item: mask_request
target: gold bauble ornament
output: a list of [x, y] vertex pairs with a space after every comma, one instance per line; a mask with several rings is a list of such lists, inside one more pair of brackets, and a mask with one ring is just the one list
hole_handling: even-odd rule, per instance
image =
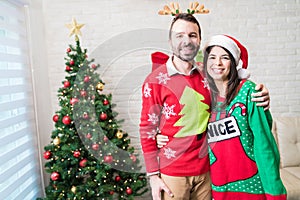
[[53, 140], [53, 144], [55, 145], [59, 145], [60, 143], [60, 139], [61, 138], [57, 137]]
[[102, 91], [104, 88], [104, 84], [100, 82], [98, 82], [96, 86], [96, 89]]
[[76, 186], [72, 186], [71, 190], [75, 195], [76, 191]]
[[119, 140], [120, 139], [123, 137], [123, 132], [119, 130], [118, 130], [116, 134], [116, 136]]

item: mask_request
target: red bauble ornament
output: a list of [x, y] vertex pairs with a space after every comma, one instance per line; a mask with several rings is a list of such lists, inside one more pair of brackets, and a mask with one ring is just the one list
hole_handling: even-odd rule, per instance
[[89, 76], [85, 76], [84, 79], [85, 84], [86, 83], [90, 81], [90, 77]]
[[92, 147], [93, 150], [98, 150], [99, 148], [99, 144], [93, 144]]
[[130, 159], [134, 162], [136, 162], [136, 156], [132, 154], [131, 156], [130, 154]]
[[70, 65], [74, 65], [75, 64], [74, 60], [71, 60], [70, 63]]
[[80, 151], [74, 151], [73, 156], [77, 158], [79, 158], [81, 154]]
[[62, 121], [65, 125], [69, 125], [71, 122], [71, 118], [68, 116], [64, 116], [62, 120]]
[[89, 117], [88, 113], [84, 113], [83, 116], [84, 119], [89, 119]]
[[109, 103], [110, 102], [106, 99], [103, 100], [103, 105], [108, 105]]
[[79, 163], [80, 168], [81, 167], [85, 167], [87, 164], [87, 159], [82, 159]]
[[107, 142], [109, 140], [107, 136], [104, 136], [103, 140], [105, 141], [103, 142]]
[[74, 105], [75, 104], [79, 101], [77, 98], [71, 98], [70, 100], [70, 104]]
[[69, 85], [71, 85], [69, 81], [65, 81], [64, 84], [64, 88], [67, 88], [71, 86]]
[[107, 119], [107, 114], [105, 113], [101, 113], [100, 115], [100, 119], [104, 121], [105, 120]]
[[133, 194], [132, 193], [132, 189], [128, 187], [126, 190], [126, 193], [129, 195]]
[[65, 69], [67, 71], [71, 71], [71, 67], [67, 65]]
[[113, 161], [113, 157], [111, 155], [108, 155], [104, 156], [104, 162], [107, 163], [111, 163]]
[[110, 191], [109, 194], [112, 195], [114, 194], [114, 191]]
[[87, 96], [87, 92], [84, 90], [82, 90], [81, 89], [80, 94], [82, 97], [86, 97]]
[[53, 116], [53, 121], [56, 122], [59, 120], [59, 116], [57, 114]]
[[87, 132], [86, 137], [88, 139], [92, 138], [92, 136], [89, 132], [88, 134]]
[[115, 179], [116, 182], [118, 182], [122, 179], [121, 178], [120, 176], [116, 176]]
[[71, 52], [71, 48], [67, 48], [67, 52], [70, 53]]
[[60, 174], [57, 172], [53, 172], [51, 175], [51, 180], [56, 181], [60, 178]]
[[52, 155], [51, 151], [45, 151], [43, 155], [44, 158], [46, 159], [50, 159]]
[[96, 69], [98, 67], [94, 64], [93, 64], [90, 66], [94, 69]]

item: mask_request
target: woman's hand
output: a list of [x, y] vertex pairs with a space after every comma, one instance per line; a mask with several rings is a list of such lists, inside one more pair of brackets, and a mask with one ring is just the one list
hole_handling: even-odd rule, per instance
[[156, 137], [156, 143], [158, 148], [161, 148], [167, 144], [169, 140], [168, 138], [169, 137], [161, 134], [157, 134]]

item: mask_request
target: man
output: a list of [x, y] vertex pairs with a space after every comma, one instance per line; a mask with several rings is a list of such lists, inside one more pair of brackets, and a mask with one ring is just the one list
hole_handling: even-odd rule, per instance
[[[162, 199], [174, 199], [179, 200], [183, 199], [206, 200], [211, 200], [211, 191], [209, 171], [209, 160], [207, 152], [206, 129], [210, 113], [210, 94], [204, 77], [199, 69], [195, 66], [194, 59], [200, 47], [201, 37], [201, 30], [198, 22], [193, 15], [185, 13], [181, 13], [174, 18], [169, 31], [169, 36], [170, 44], [172, 48], [173, 56], [169, 58], [166, 64], [163, 64], [153, 71], [145, 80], [143, 87], [143, 102], [141, 115], [140, 132], [141, 141], [147, 172], [150, 177], [150, 183], [152, 190], [152, 196], [154, 200], [161, 200], [161, 191], [164, 191], [162, 195]], [[159, 152], [156, 145], [155, 136], [158, 130], [169, 137], [169, 144]]]

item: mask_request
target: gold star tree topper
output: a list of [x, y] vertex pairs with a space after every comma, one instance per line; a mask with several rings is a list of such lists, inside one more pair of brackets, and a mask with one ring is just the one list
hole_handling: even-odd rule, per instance
[[75, 35], [76, 39], [77, 38], [79, 34], [81, 37], [81, 33], [80, 29], [85, 25], [83, 24], [78, 24], [76, 20], [75, 20], [73, 17], [72, 22], [71, 24], [66, 24], [66, 26], [70, 31], [69, 37], [72, 37], [70, 36]]

